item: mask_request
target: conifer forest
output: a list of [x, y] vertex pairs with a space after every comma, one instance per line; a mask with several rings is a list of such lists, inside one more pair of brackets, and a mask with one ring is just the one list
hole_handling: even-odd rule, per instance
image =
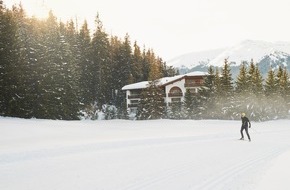
[[[140, 47], [137, 41], [132, 42], [128, 33], [123, 37], [108, 35], [98, 13], [96, 13], [94, 30], [90, 30], [86, 21], [80, 25], [72, 20], [65, 23], [58, 20], [51, 10], [45, 20], [27, 16], [22, 5], [14, 6], [10, 9], [6, 8], [2, 0], [0, 0], [0, 116], [68, 120], [76, 120], [86, 116], [92, 119], [97, 119], [97, 112], [101, 111], [106, 114], [106, 119], [127, 119], [126, 94], [120, 89], [125, 85], [142, 81], [153, 81], [160, 78], [177, 75], [178, 71], [174, 68], [168, 66], [162, 58], [155, 54], [154, 50], [144, 46]], [[188, 91], [185, 95], [185, 101], [167, 108], [158, 94], [157, 86], [153, 86], [145, 90], [147, 95], [140, 100], [140, 107], [135, 119], [157, 119], [161, 118], [180, 119], [238, 119], [239, 112], [247, 112], [250, 118], [257, 121], [290, 118], [290, 83], [287, 70], [281, 66], [276, 70], [269, 68], [268, 76], [263, 80], [258, 67], [252, 60], [249, 64], [241, 64], [240, 72], [236, 79], [232, 78], [230, 68], [225, 59], [224, 68], [217, 68], [209, 67], [208, 76], [205, 80], [205, 86], [196, 94], [192, 94]], [[144, 105], [152, 104], [149, 111]]]

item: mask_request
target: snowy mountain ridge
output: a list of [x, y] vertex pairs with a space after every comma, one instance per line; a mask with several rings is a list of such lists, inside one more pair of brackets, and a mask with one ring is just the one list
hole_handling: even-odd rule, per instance
[[204, 65], [204, 66], [208, 65], [210, 61], [214, 59], [218, 55], [225, 51], [225, 48], [221, 48], [223, 49], [216, 49], [204, 51], [197, 52], [193, 52], [181, 55], [168, 61], [167, 63], [170, 67], [171, 66], [178, 68], [191, 68], [195, 67], [199, 65]]
[[[290, 67], [290, 42], [270, 42], [254, 40], [246, 40], [231, 47], [218, 49], [199, 52], [194, 52], [182, 55], [168, 61], [167, 64], [174, 67], [179, 69], [182, 73], [187, 71], [200, 70], [205, 71], [210, 65], [218, 67], [222, 67], [226, 58], [233, 68], [234, 67], [240, 66], [243, 61], [249, 62], [252, 60], [260, 66], [260, 62], [262, 62], [267, 66], [271, 65], [275, 63], [274, 67], [282, 63], [286, 67]], [[267, 60], [267, 65], [264, 61]]]

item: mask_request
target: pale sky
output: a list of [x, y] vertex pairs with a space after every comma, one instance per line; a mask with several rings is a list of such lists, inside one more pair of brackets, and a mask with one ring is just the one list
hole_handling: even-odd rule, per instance
[[115, 35], [122, 38], [128, 33], [132, 43], [136, 40], [138, 44], [142, 49], [144, 44], [147, 49], [152, 48], [155, 53], [165, 61], [186, 53], [232, 46], [246, 39], [257, 40], [262, 40], [271, 42], [282, 41], [290, 41], [290, 26], [289, 22], [290, 16], [290, 0], [177, 0], [161, 0], [83, 0], [79, 1], [65, 0], [4, 0], [4, 4], [10, 9], [12, 4], [17, 4], [21, 1], [24, 8], [29, 15], [34, 15], [38, 17], [46, 17], [50, 8], [56, 16], [64, 22], [68, 19], [78, 17], [79, 26], [83, 25], [83, 20], [86, 19], [93, 33], [95, 27], [94, 22], [95, 18], [98, 12], [107, 33]]

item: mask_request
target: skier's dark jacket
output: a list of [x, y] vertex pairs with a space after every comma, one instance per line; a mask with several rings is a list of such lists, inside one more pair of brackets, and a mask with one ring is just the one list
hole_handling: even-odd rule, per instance
[[246, 117], [241, 117], [242, 121], [242, 127], [248, 127], [248, 123], [250, 123], [249, 119]]

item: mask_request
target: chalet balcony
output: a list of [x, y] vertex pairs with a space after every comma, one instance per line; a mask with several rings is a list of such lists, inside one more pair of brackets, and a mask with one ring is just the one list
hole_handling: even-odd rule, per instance
[[202, 83], [186, 83], [185, 82], [184, 87], [198, 87], [202, 86]]
[[139, 94], [135, 94], [133, 95], [128, 95], [128, 99], [140, 99], [141, 97], [141, 95]]
[[133, 103], [135, 104], [128, 104], [128, 108], [137, 107], [138, 107], [138, 103]]
[[[141, 95], [140, 94], [136, 94], [134, 95], [128, 95], [128, 99], [140, 99], [141, 97]], [[161, 96], [166, 97], [166, 94], [164, 93], [161, 94], [163, 95]]]
[[183, 93], [181, 92], [175, 92], [173, 93], [168, 93], [168, 97], [182, 97], [183, 95]]

